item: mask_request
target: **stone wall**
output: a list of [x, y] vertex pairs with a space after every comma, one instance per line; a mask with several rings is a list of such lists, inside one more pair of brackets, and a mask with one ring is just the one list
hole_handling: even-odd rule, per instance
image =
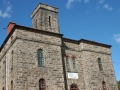
[[[15, 80], [16, 86], [15, 90], [38, 90], [39, 88], [39, 81], [41, 78], [45, 79], [46, 83], [46, 88], [50, 90], [55, 90], [57, 87], [57, 90], [61, 90], [62, 89], [64, 90], [64, 83], [63, 70], [61, 54], [61, 50], [60, 43], [61, 45], [60, 38], [47, 35], [47, 36], [43, 34], [39, 33], [30, 32], [22, 30], [18, 30], [17, 33], [17, 44], [16, 49], [17, 47], [17, 52], [16, 58], [17, 56], [16, 63], [17, 67], [16, 72], [16, 76]], [[38, 66], [38, 62], [37, 51], [38, 49], [42, 49], [44, 54], [44, 67], [40, 67]]]
[[54, 7], [48, 6], [43, 4], [39, 4], [38, 6], [34, 11], [31, 16], [32, 18], [32, 22], [33, 28], [34, 28], [47, 31], [57, 33], [59, 33], [59, 29], [58, 14], [58, 9]]
[[[95, 45], [87, 43], [80, 43], [79, 45], [71, 42], [64, 42], [63, 53], [69, 56], [70, 68], [70, 70], [67, 70], [67, 68], [65, 68], [66, 73], [67, 85], [68, 90], [70, 90], [70, 85], [74, 83], [77, 84], [79, 89], [82, 90], [102, 90], [102, 82], [105, 81], [106, 83], [107, 90], [118, 90], [117, 87], [114, 71], [112, 63], [111, 54], [110, 48], [101, 46], [99, 45]], [[69, 79], [67, 75], [68, 71], [69, 72], [75, 73], [74, 72], [78, 73], [78, 79]], [[73, 63], [71, 59], [72, 59], [71, 56], [75, 54], [76, 60], [77, 69], [75, 70], [72, 69]], [[103, 67], [103, 71], [99, 71], [98, 60], [98, 58], [101, 58], [102, 63]], [[66, 58], [64, 58], [65, 63], [64, 63], [66, 67]]]

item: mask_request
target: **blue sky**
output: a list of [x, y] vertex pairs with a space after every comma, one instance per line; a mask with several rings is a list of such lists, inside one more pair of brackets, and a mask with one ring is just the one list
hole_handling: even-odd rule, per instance
[[31, 27], [32, 25], [31, 17], [30, 16], [35, 7], [41, 2], [42, 3], [50, 4], [51, 5], [59, 8], [59, 20], [60, 30], [61, 34], [64, 34], [64, 37], [73, 39], [78, 40], [82, 38], [89, 40], [93, 40], [97, 42], [100, 42], [106, 44], [112, 45], [111, 52], [112, 50], [112, 59], [117, 80], [120, 80], [120, 0], [75, 0], [0, 0], [0, 45], [2, 44], [5, 39], [7, 35], [7, 30], [2, 28], [6, 28], [9, 22], [11, 21], [21, 25]]

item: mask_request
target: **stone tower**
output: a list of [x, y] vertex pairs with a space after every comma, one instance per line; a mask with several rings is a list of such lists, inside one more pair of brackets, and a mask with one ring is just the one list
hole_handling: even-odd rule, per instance
[[51, 6], [49, 6], [45, 4], [40, 3], [39, 5], [38, 3], [38, 5], [34, 10], [31, 15], [32, 20], [32, 24], [33, 28], [34, 28], [38, 29], [52, 32], [57, 33], [59, 33], [58, 16], [58, 8]]
[[75, 40], [67, 38], [64, 38], [62, 33], [61, 35], [59, 32], [58, 23], [58, 9], [54, 7], [43, 4], [39, 4], [35, 9], [32, 14], [31, 16], [33, 21], [33, 28], [22, 26], [12, 22], [10, 22], [7, 28], [8, 30], [8, 35], [4, 42], [0, 48], [0, 90], [118, 90], [116, 80], [112, 63], [110, 45], [105, 44], [89, 40], [82, 39], [80, 40]]

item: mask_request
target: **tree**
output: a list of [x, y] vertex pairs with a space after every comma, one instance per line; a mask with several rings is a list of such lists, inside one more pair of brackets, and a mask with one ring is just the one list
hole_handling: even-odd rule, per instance
[[120, 81], [117, 81], [118, 86], [118, 90], [120, 90]]

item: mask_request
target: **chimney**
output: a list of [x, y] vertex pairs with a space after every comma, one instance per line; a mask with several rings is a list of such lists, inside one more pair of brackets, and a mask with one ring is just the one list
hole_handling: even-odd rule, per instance
[[15, 25], [17, 23], [11, 22], [10, 22], [7, 27], [7, 28], [8, 36], [9, 34]]

